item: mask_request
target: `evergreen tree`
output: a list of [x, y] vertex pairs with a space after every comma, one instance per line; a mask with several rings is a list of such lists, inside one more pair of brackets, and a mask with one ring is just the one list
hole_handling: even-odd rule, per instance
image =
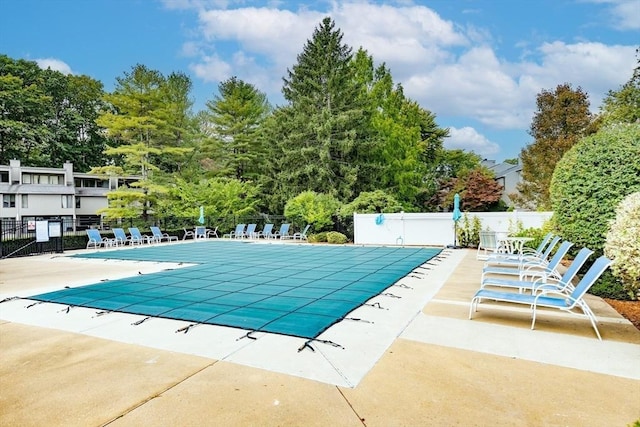
[[371, 157], [373, 143], [368, 127], [370, 120], [367, 113], [362, 84], [355, 78], [351, 49], [342, 42], [342, 32], [334, 28], [334, 22], [326, 17], [315, 30], [311, 40], [307, 41], [292, 70], [288, 70], [288, 77], [284, 79], [283, 94], [288, 104], [276, 110], [274, 120], [269, 121], [271, 128], [267, 130], [268, 142], [274, 146], [270, 160], [273, 164], [270, 183], [273, 187], [272, 194], [276, 195], [271, 202], [271, 209], [281, 210], [288, 199], [306, 190], [329, 194], [341, 201], [349, 201], [361, 191], [372, 189], [376, 183], [368, 179], [374, 166]]
[[160, 72], [149, 69], [142, 65], [135, 65], [131, 72], [117, 79], [117, 85], [113, 93], [104, 97], [111, 107], [98, 118], [97, 122], [107, 130], [111, 144], [104, 153], [114, 158], [114, 165], [93, 168], [92, 172], [99, 174], [136, 175], [140, 178], [131, 184], [131, 188], [123, 188], [109, 193], [110, 207], [102, 211], [109, 217], [116, 218], [141, 216], [146, 219], [156, 200], [168, 191], [163, 175], [170, 171], [160, 167], [178, 161], [192, 150], [188, 147], [181, 147], [180, 128], [175, 125], [181, 121], [172, 110], [176, 105], [173, 98], [167, 95], [173, 93], [171, 85]]
[[218, 170], [217, 175], [234, 178], [243, 181], [257, 179], [261, 164], [265, 161], [265, 152], [260, 134], [260, 127], [270, 110], [266, 95], [258, 90], [252, 85], [244, 82], [233, 76], [219, 85], [219, 95], [212, 101], [207, 101], [207, 117], [209, 121], [206, 127], [211, 138], [208, 144], [212, 159], [216, 159]]

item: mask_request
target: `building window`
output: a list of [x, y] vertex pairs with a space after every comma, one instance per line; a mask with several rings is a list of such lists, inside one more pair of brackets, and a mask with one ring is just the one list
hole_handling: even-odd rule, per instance
[[23, 194], [22, 196], [21, 194], [21, 207], [24, 208], [28, 208], [28, 196], [27, 194]]
[[75, 208], [77, 209], [81, 208], [81, 197], [77, 197], [76, 195], [75, 202]]
[[9, 172], [7, 171], [3, 171], [1, 172], [0, 173], [0, 182], [7, 183], [9, 182]]
[[4, 194], [3, 197], [3, 207], [6, 208], [14, 208], [15, 206], [15, 195], [11, 194]]
[[61, 198], [61, 207], [64, 208], [71, 208], [72, 206], [72, 196], [70, 195], [62, 195]]

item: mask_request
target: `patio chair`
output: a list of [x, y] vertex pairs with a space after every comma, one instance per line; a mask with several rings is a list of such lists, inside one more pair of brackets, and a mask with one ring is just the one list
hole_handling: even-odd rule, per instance
[[155, 226], [151, 226], [150, 229], [153, 234], [153, 237], [159, 242], [163, 242], [161, 241], [166, 240], [168, 242], [174, 241], [178, 241], [178, 236], [168, 235], [170, 234], [161, 232], [160, 228]]
[[252, 239], [255, 238], [256, 234], [256, 230], [257, 224], [253, 223], [254, 224], [248, 224], [245, 231], [243, 233], [243, 237], [246, 238]]
[[583, 297], [591, 287], [602, 274], [610, 265], [612, 261], [603, 255], [596, 260], [571, 292], [568, 289], [564, 291], [557, 289], [545, 289], [537, 294], [526, 294], [514, 292], [503, 292], [486, 289], [480, 289], [473, 297], [470, 304], [469, 319], [472, 319], [472, 313], [476, 311], [479, 303], [486, 299], [494, 301], [528, 305], [532, 308], [532, 320], [531, 329], [534, 329], [538, 308], [541, 307], [552, 309], [556, 309], [574, 314], [578, 314], [573, 310], [579, 308], [582, 312], [590, 321], [600, 341], [602, 339], [597, 326], [597, 321], [594, 314]]
[[183, 228], [184, 232], [182, 240], [186, 240], [188, 238], [195, 238], [195, 234], [194, 230], [187, 230], [187, 228]]
[[558, 249], [551, 260], [547, 261], [542, 259], [532, 259], [523, 263], [519, 263], [511, 265], [489, 266], [483, 268], [481, 279], [481, 283], [483, 283], [487, 275], [491, 275], [495, 274], [502, 275], [516, 275], [522, 277], [525, 275], [543, 277], [555, 275], [559, 277], [560, 275], [557, 271], [558, 266], [573, 244], [572, 242], [564, 241]]
[[307, 234], [311, 226], [310, 224], [307, 224], [303, 230], [304, 231], [294, 233], [290, 238], [296, 240], [307, 240]]
[[87, 232], [88, 240], [87, 244], [86, 249], [89, 249], [92, 245], [96, 249], [100, 247], [106, 247], [111, 246], [115, 243], [115, 239], [108, 238], [101, 235], [99, 230], [95, 229], [87, 229], [86, 232]]
[[141, 234], [141, 233], [137, 227], [131, 227], [128, 229], [131, 236], [131, 241], [134, 243], [140, 244], [143, 242], [149, 244], [153, 242], [157, 242], [157, 239], [153, 236], [145, 235]]
[[528, 275], [525, 271], [519, 280], [512, 280], [493, 277], [489, 277], [484, 279], [481, 284], [481, 288], [488, 286], [492, 287], [515, 288], [522, 292], [527, 290], [534, 294], [537, 290], [550, 289], [555, 289], [563, 291], [568, 289], [573, 291], [573, 286], [572, 282], [580, 269], [594, 252], [587, 248], [582, 248], [578, 253], [565, 272], [562, 276], [558, 276], [556, 271], [545, 275], [536, 274]]
[[479, 231], [479, 241], [476, 258], [479, 260], [486, 260], [491, 254], [502, 253], [506, 251], [506, 248], [499, 241], [497, 232], [493, 231]]
[[243, 237], [244, 236], [245, 224], [237, 224], [235, 230], [227, 234], [223, 234], [223, 238], [234, 238], [238, 239]]
[[207, 229], [206, 234], [206, 238], [215, 237], [215, 238], [219, 238], [217, 231], [218, 231], [218, 227], [216, 225], [215, 229]]
[[289, 232], [290, 224], [288, 223], [282, 223], [279, 230], [272, 234], [272, 238], [277, 239], [285, 239], [289, 238]]
[[272, 237], [272, 232], [274, 225], [275, 224], [270, 223], [266, 223], [268, 224], [265, 224], [262, 230], [257, 232], [256, 234], [256, 238], [268, 238]]
[[132, 245], [139, 242], [134, 242], [131, 238], [130, 236], [127, 236], [123, 228], [113, 228], [114, 236], [115, 236], [116, 246], [120, 245], [124, 245], [128, 244]]
[[207, 237], [207, 228], [204, 226], [196, 226], [194, 230], [194, 238], [195, 240], [202, 239], [206, 239]]

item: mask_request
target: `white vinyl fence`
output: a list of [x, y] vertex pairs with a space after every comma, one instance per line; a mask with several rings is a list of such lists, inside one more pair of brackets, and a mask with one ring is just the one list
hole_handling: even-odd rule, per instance
[[[410, 213], [354, 214], [354, 243], [364, 245], [403, 245], [436, 246], [452, 245], [454, 241], [454, 223], [452, 219], [452, 212], [446, 213]], [[489, 230], [501, 232], [506, 232], [517, 229], [519, 223], [524, 228], [541, 227], [544, 222], [552, 216], [552, 212], [488, 212], [466, 213], [471, 222], [474, 216], [480, 218], [482, 230]], [[459, 228], [464, 223], [462, 218], [458, 223]]]

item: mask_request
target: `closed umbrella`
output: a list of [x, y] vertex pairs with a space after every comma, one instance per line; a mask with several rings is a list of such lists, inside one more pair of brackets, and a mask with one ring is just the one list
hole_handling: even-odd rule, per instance
[[200, 215], [198, 219], [198, 221], [200, 224], [204, 224], [205, 222], [204, 211], [204, 207], [202, 206], [200, 206]]
[[454, 196], [454, 207], [453, 211], [454, 231], [454, 243], [453, 248], [457, 248], [457, 223], [462, 216], [460, 209], [460, 198], [459, 194], [456, 193]]

